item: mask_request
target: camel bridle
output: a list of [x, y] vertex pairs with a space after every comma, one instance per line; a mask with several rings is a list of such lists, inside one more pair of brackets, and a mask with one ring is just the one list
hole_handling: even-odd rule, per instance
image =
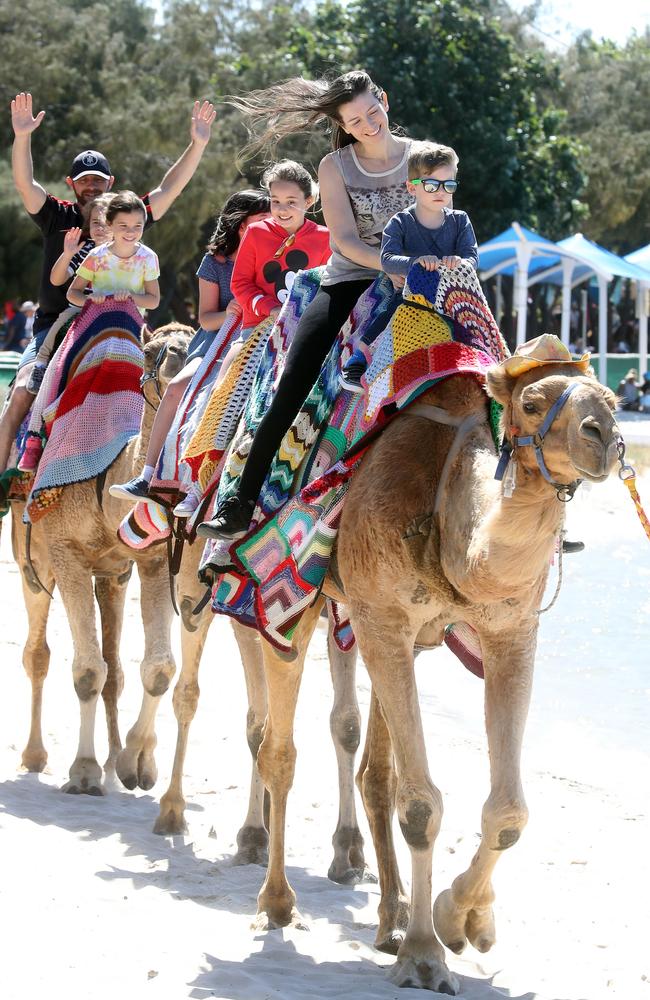
[[549, 409], [539, 431], [533, 435], [513, 436], [509, 439], [505, 439], [502, 445], [501, 454], [495, 475], [495, 479], [501, 481], [515, 449], [521, 447], [533, 447], [538, 467], [543, 477], [556, 491], [557, 499], [566, 504], [572, 499], [583, 480], [579, 478], [567, 484], [559, 483], [553, 479], [544, 460], [543, 451], [544, 440], [555, 420], [559, 415], [574, 390], [579, 386], [579, 382], [573, 382], [563, 392]]
[[152, 369], [148, 372], [144, 372], [140, 378], [140, 386], [145, 402], [155, 410], [157, 407], [148, 399], [145, 391], [145, 387], [148, 382], [153, 382], [158, 396], [159, 404], [163, 395], [160, 383], [160, 370], [164, 361], [167, 350], [167, 343], [163, 344], [158, 353]]

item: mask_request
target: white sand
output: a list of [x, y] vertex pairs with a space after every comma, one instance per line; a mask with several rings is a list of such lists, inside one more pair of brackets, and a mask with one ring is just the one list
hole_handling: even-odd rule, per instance
[[[407, 998], [424, 994], [392, 988], [383, 971], [393, 960], [373, 950], [378, 888], [367, 883], [353, 889], [332, 884], [326, 878], [337, 811], [335, 761], [327, 727], [331, 695], [323, 632], [315, 636], [299, 704], [297, 725], [298, 767], [288, 820], [288, 872], [311, 930], [260, 934], [249, 930], [263, 873], [260, 867], [236, 868], [230, 862], [247, 799], [249, 763], [244, 731], [245, 693], [236, 648], [226, 620], [214, 621], [204, 658], [201, 700], [187, 760], [188, 838], [159, 838], [151, 831], [171, 765], [176, 726], [169, 695], [163, 701], [158, 724], [160, 777], [154, 795], [114, 789], [102, 799], [66, 796], [59, 791], [76, 750], [78, 710], [70, 676], [71, 645], [59, 598], [53, 604], [49, 636], [53, 654], [43, 707], [50, 768], [43, 776], [19, 774], [20, 753], [27, 739], [29, 690], [20, 659], [26, 629], [17, 569], [10, 560], [8, 524], [2, 542], [0, 805], [0, 914], [3, 926], [0, 993], [3, 1000], [48, 996], [77, 1000], [175, 1000], [210, 997], [244, 1000], [323, 998]], [[520, 844], [503, 855], [495, 877], [498, 945], [485, 957], [471, 950], [448, 960], [469, 1000], [503, 997], [584, 1000], [650, 998], [648, 871], [648, 764], [650, 550], [623, 487], [614, 480], [574, 503], [570, 535], [587, 541], [586, 553], [565, 559], [565, 585], [558, 604], [542, 621], [535, 689], [526, 742], [524, 780], [531, 817]], [[444, 794], [446, 812], [434, 859], [434, 892], [442, 890], [468, 863], [476, 846], [482, 802], [487, 793], [487, 764], [482, 723], [482, 684], [444, 650], [421, 656], [418, 667], [432, 776]], [[122, 731], [133, 722], [139, 702], [138, 664], [142, 642], [135, 583], [131, 592], [122, 646], [127, 679], [122, 705]], [[365, 717], [369, 693], [367, 674], [359, 668], [359, 697]], [[403, 875], [408, 879], [408, 854], [397, 830]], [[371, 867], [375, 862], [364, 816], [361, 820]], [[101, 709], [98, 746], [101, 761], [106, 748]], [[650, 508], [650, 477], [640, 483]]]

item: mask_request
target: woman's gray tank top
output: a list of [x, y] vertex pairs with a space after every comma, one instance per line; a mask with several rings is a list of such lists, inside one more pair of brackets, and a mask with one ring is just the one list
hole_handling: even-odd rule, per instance
[[[376, 173], [367, 171], [359, 162], [352, 143], [327, 155], [334, 159], [342, 176], [352, 207], [360, 239], [369, 246], [379, 249], [383, 230], [387, 222], [394, 214], [407, 208], [414, 200], [406, 189], [407, 173], [407, 162], [411, 144], [409, 139], [404, 145], [404, 153], [399, 163], [392, 170]], [[380, 272], [376, 269], [367, 268], [347, 258], [336, 246], [334, 240], [330, 238], [332, 252], [321, 281], [322, 285], [332, 285], [344, 281], [374, 279]]]

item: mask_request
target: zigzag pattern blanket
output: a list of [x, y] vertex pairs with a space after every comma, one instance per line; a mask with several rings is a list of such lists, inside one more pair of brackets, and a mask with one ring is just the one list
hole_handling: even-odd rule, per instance
[[143, 405], [140, 383], [143, 366], [143, 354], [140, 339], [143, 318], [131, 302], [118, 303], [110, 300], [100, 304], [88, 302], [71, 326], [63, 342], [51, 361], [35, 403], [22, 463], [28, 470], [38, 466], [26, 510], [27, 515], [32, 522], [39, 520], [58, 502], [64, 486], [94, 478], [110, 466], [133, 436], [139, 431]]
[[[214, 580], [213, 611], [230, 615], [257, 629], [278, 648], [289, 653], [293, 634], [303, 612], [314, 600], [325, 577], [351, 476], [380, 427], [435, 382], [458, 372], [481, 378], [489, 366], [506, 358], [508, 351], [484, 298], [476, 273], [469, 264], [456, 269], [427, 272], [418, 266], [411, 270], [402, 303], [375, 345], [374, 357], [366, 376], [368, 396], [351, 398], [349, 393], [337, 393], [342, 337], [337, 341], [308, 400], [289, 433], [268, 476], [255, 513], [256, 525], [227, 555], [231, 565], [216, 576], [226, 554], [214, 543], [205, 548], [203, 578]], [[451, 631], [449, 645], [471, 669], [480, 670], [480, 651], [462, 631]], [[380, 278], [360, 301], [358, 309], [372, 311], [373, 298], [382, 293]], [[300, 461], [320, 431], [320, 439], [309, 460], [299, 471]], [[294, 485], [299, 491], [291, 499], [288, 494]], [[296, 454], [295, 441], [303, 443]]]

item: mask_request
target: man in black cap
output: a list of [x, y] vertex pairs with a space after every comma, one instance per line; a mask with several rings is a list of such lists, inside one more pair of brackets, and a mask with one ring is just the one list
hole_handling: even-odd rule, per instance
[[[11, 401], [0, 423], [0, 474], [5, 469], [12, 440], [33, 398], [25, 388], [39, 347], [59, 314], [67, 308], [66, 285], [56, 286], [50, 282], [51, 268], [62, 252], [65, 232], [71, 228], [83, 226], [82, 206], [111, 189], [114, 179], [108, 161], [103, 154], [95, 150], [85, 150], [74, 158], [66, 183], [74, 194], [74, 201], [62, 201], [50, 194], [34, 179], [31, 149], [31, 135], [40, 125], [46, 113], [41, 110], [34, 118], [31, 94], [22, 92], [11, 102], [12, 123], [15, 135], [12, 151], [12, 167], [15, 186], [29, 215], [42, 232], [44, 244], [44, 258], [39, 294], [39, 307], [34, 320], [33, 339], [22, 357]], [[147, 212], [147, 225], [162, 217], [193, 176], [207, 144], [216, 113], [211, 102], [195, 102], [192, 113], [189, 145], [177, 161], [166, 173], [159, 186], [143, 197]]]

